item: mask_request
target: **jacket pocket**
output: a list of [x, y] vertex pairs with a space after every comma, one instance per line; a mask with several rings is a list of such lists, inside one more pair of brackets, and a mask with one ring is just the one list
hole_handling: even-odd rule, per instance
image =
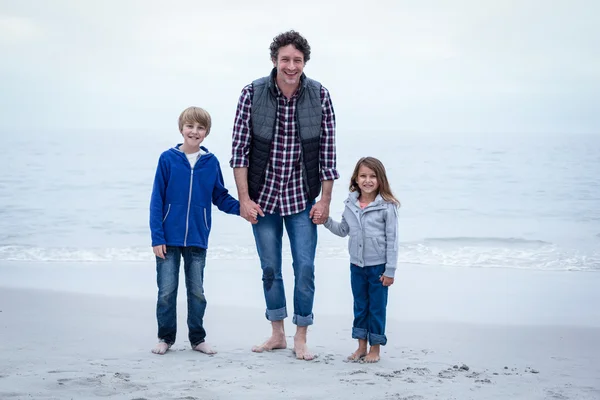
[[166, 212], [163, 218], [162, 222], [164, 223], [168, 216], [170, 212], [171, 208], [171, 204], [168, 204], [168, 207]]
[[353, 258], [360, 258], [359, 243], [358, 236], [356, 235], [350, 235], [350, 237], [348, 243], [348, 251], [352, 259]]
[[171, 203], [167, 208], [163, 222], [163, 226], [165, 237], [168, 243], [181, 243], [181, 246], [185, 240], [186, 224], [186, 217], [187, 207], [183, 205], [175, 203]]
[[373, 246], [377, 253], [380, 257], [385, 257], [386, 253], [385, 248], [385, 239], [381, 238], [370, 237]]

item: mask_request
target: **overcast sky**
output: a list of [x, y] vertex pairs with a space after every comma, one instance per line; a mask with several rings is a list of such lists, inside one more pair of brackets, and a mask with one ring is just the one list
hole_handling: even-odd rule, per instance
[[331, 92], [340, 130], [393, 130], [441, 133], [475, 132], [488, 133], [600, 133], [600, 1], [455, 0], [371, 1], [342, 1], [310, 0], [290, 2], [239, 0], [232, 1], [82, 0], [0, 0], [0, 134], [5, 135], [30, 125], [50, 131], [73, 129], [84, 130], [175, 129], [179, 112], [190, 104], [204, 107], [212, 113], [216, 130], [230, 132], [240, 90], [245, 84], [270, 72], [269, 44], [275, 35], [290, 28], [300, 31], [310, 42], [313, 54], [305, 69], [307, 75], [322, 82]]

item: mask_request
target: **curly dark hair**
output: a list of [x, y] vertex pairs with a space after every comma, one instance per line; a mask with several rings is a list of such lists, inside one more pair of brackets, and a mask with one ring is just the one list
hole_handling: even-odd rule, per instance
[[311, 49], [309, 44], [307, 40], [299, 33], [293, 30], [291, 30], [280, 34], [274, 37], [273, 41], [270, 46], [270, 50], [271, 58], [277, 60], [279, 49], [288, 45], [292, 44], [295, 48], [303, 53], [305, 63], [309, 61]]

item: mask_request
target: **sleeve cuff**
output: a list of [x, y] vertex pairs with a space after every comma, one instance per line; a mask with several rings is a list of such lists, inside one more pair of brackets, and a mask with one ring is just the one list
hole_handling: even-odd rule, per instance
[[229, 163], [231, 168], [245, 168], [249, 167], [249, 160], [247, 159], [236, 159], [232, 158]]
[[321, 181], [323, 181], [334, 180], [339, 179], [339, 174], [337, 170], [335, 169], [325, 169], [320, 171], [320, 177]]

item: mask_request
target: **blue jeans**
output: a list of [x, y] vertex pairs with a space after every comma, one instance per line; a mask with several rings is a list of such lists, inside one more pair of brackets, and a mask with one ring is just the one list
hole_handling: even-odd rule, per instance
[[299, 326], [307, 326], [313, 324], [313, 304], [315, 287], [314, 278], [314, 263], [317, 241], [317, 226], [309, 219], [310, 204], [303, 212], [283, 217], [276, 213], [258, 217], [258, 223], [253, 225], [253, 230], [258, 254], [261, 262], [263, 287], [266, 304], [266, 318], [270, 321], [280, 321], [287, 317], [286, 299], [282, 274], [282, 240], [284, 223], [289, 238], [293, 261], [294, 279], [294, 308], [293, 323]]
[[167, 251], [164, 259], [156, 257], [157, 269], [158, 298], [156, 311], [158, 326], [158, 339], [172, 345], [176, 340], [177, 323], [176, 310], [179, 279], [180, 261], [183, 256], [184, 264], [185, 280], [187, 291], [187, 297], [188, 315], [187, 322], [189, 333], [189, 341], [193, 347], [205, 341], [206, 332], [203, 326], [203, 319], [207, 303], [204, 294], [203, 283], [206, 254], [206, 249], [195, 247], [175, 247], [167, 246]]
[[385, 334], [386, 310], [388, 295], [388, 287], [383, 286], [382, 282], [379, 280], [385, 270], [385, 265], [369, 266], [361, 267], [351, 264], [351, 284], [354, 301], [354, 319], [352, 333], [352, 338], [359, 339], [368, 340], [370, 345], [384, 345], [388, 342]]

